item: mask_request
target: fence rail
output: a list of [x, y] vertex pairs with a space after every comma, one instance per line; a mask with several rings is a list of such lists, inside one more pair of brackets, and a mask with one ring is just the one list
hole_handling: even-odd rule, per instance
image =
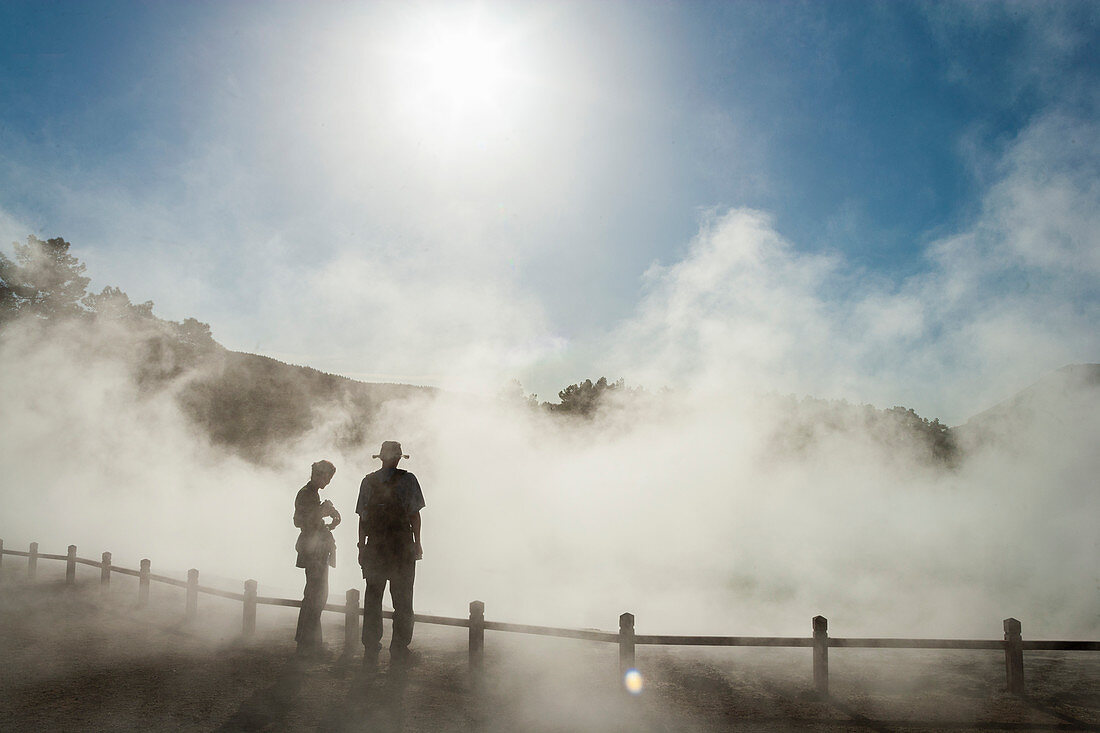
[[[484, 620], [484, 602], [472, 601], [468, 619], [414, 613], [414, 622], [469, 628], [469, 664], [471, 673], [477, 675], [483, 668], [485, 630], [573, 639], [618, 644], [621, 675], [636, 668], [635, 648], [640, 645], [812, 648], [812, 668], [816, 693], [828, 696], [829, 648], [989, 650], [1005, 653], [1007, 690], [1024, 695], [1023, 651], [1100, 651], [1100, 641], [1022, 640], [1021, 621], [1011, 618], [1003, 620], [1004, 638], [987, 640], [892, 638], [830, 638], [827, 632], [828, 620], [818, 615], [812, 619], [813, 636], [809, 637], [635, 635], [635, 617], [627, 612], [619, 617], [619, 632], [539, 626]], [[257, 581], [245, 580], [242, 594], [199, 585], [197, 568], [189, 570], [187, 581], [150, 572], [150, 559], [141, 559], [139, 571], [114, 565], [110, 552], [104, 552], [99, 561], [76, 557], [76, 545], [69, 545], [67, 555], [40, 553], [36, 542], [31, 543], [28, 551], [5, 549], [0, 538], [0, 567], [5, 555], [27, 558], [27, 578], [33, 581], [36, 577], [38, 559], [66, 561], [66, 585], [75, 585], [76, 564], [100, 568], [100, 586], [109, 587], [111, 574], [116, 573], [139, 578], [138, 606], [148, 605], [150, 582], [156, 582], [186, 589], [185, 620], [196, 619], [199, 593], [242, 602], [242, 637], [249, 638], [255, 634], [257, 605], [300, 608], [303, 601], [257, 595]], [[325, 603], [324, 610], [343, 614], [345, 619], [345, 656], [354, 654], [359, 643], [359, 620], [364, 611], [359, 606], [359, 590], [349, 589], [344, 604]], [[392, 619], [393, 611], [384, 611], [382, 617]]]
[[570, 638], [602, 642], [619, 642], [619, 635], [615, 633], [592, 630], [580, 630], [509, 623], [502, 622], [484, 621], [481, 626], [486, 630], [488, 630], [563, 638]]
[[829, 647], [872, 648], [938, 649], [1000, 650], [1005, 648], [1005, 640], [969, 640], [947, 639], [915, 639], [893, 638], [831, 638], [829, 640]]
[[747, 646], [770, 647], [811, 647], [813, 639], [798, 637], [757, 637], [658, 635], [636, 635], [634, 644], [651, 645], [717, 646]]

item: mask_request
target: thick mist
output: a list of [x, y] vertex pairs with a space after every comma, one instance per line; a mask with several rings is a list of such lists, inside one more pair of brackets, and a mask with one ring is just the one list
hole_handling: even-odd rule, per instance
[[[1096, 558], [1100, 553], [1098, 390], [1090, 384], [1036, 392], [1028, 409], [1003, 418], [984, 441], [969, 429], [955, 464], [930, 461], [921, 444], [884, 436], [897, 427], [774, 393], [909, 407], [958, 425], [1064, 364], [1097, 361], [1096, 123], [1057, 109], [1039, 117], [1007, 145], [974, 221], [926, 247], [924, 270], [900, 279], [872, 276], [833, 252], [809, 252], [784, 238], [768, 213], [740, 208], [708, 215], [678, 261], [649, 268], [635, 311], [594, 342], [557, 342], [568, 358], [539, 360], [546, 324], [513, 278], [475, 267], [476, 277], [424, 251], [408, 254], [427, 281], [400, 269], [372, 269], [349, 247], [339, 267], [294, 272], [294, 287], [271, 280], [282, 308], [267, 325], [299, 334], [304, 357], [334, 342], [354, 353], [355, 373], [368, 373], [395, 359], [441, 373], [440, 386], [470, 385], [472, 374], [490, 394], [503, 382], [489, 365], [557, 373], [583, 361], [586, 370], [565, 380], [623, 376], [649, 393], [608, 405], [594, 420], [572, 420], [511, 400], [452, 390], [385, 402], [356, 444], [345, 439], [351, 407], [308, 405], [314, 429], [250, 462], [217, 445], [181, 412], [177, 397], [209, 364], [159, 365], [160, 382], [135, 378], [150, 357], [140, 333], [110, 318], [48, 328], [13, 321], [0, 329], [0, 455], [7, 483], [0, 493], [0, 534], [9, 548], [37, 540], [45, 553], [76, 544], [84, 558], [110, 549], [117, 564], [132, 567], [148, 556], [157, 572], [183, 574], [194, 566], [205, 583], [237, 589], [246, 577], [259, 581], [262, 593], [297, 597], [303, 580], [294, 566], [292, 502], [313, 461], [327, 457], [338, 471], [325, 493], [343, 514], [332, 595], [362, 584], [355, 559], [355, 497], [382, 439], [400, 440], [425, 491], [424, 560], [417, 569], [417, 609], [428, 614], [466, 615], [469, 600], [484, 600], [489, 618], [550, 625], [613, 628], [621, 611], [634, 612], [640, 633], [806, 634], [815, 614], [824, 614], [836, 635], [999, 636], [1001, 619], [1016, 616], [1028, 637], [1095, 637], [1100, 627]], [[411, 299], [395, 284], [403, 277], [429, 296]]]
[[337, 533], [338, 565], [329, 582], [334, 600], [361, 583], [355, 559], [355, 500], [361, 476], [379, 466], [371, 457], [383, 439], [400, 439], [425, 492], [424, 559], [417, 568], [417, 611], [464, 617], [469, 600], [484, 600], [491, 619], [561, 626], [613, 629], [621, 611], [634, 612], [640, 633], [805, 635], [812, 615], [824, 614], [834, 635], [998, 636], [1001, 618], [1016, 616], [1029, 637], [1094, 637], [1100, 630], [1095, 558], [1098, 548], [1098, 390], [1051, 393], [997, 438], [968, 446], [954, 468], [930, 461], [917, 445], [882, 441], [883, 424], [855, 422], [843, 430], [819, 430], [795, 450], [781, 439], [792, 418], [812, 426], [821, 421], [820, 405], [730, 389], [685, 389], [610, 403], [592, 420], [565, 418], [517, 402], [448, 392], [386, 403], [360, 448], [340, 452], [334, 430], [346, 416], [331, 408], [316, 412], [314, 431], [260, 463], [249, 463], [213, 445], [181, 414], [173, 395], [195, 372], [184, 370], [175, 382], [153, 389], [134, 381], [127, 330], [109, 321], [48, 331], [16, 322], [0, 336], [1, 459], [8, 479], [0, 501], [5, 548], [19, 548], [38, 540], [42, 551], [62, 553], [70, 542], [91, 559], [110, 549], [116, 564], [134, 568], [147, 556], [156, 572], [181, 576], [195, 566], [203, 583], [236, 590], [246, 577], [259, 580], [261, 593], [297, 598], [303, 578], [294, 566], [293, 498], [314, 459], [328, 458], [338, 465], [327, 495], [344, 515]]

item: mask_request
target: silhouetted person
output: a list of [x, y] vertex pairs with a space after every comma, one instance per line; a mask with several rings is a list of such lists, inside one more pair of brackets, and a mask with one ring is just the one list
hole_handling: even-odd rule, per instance
[[[299, 656], [319, 655], [322, 647], [322, 637], [320, 619], [328, 594], [328, 569], [330, 565], [335, 567], [335, 541], [331, 532], [342, 520], [329, 499], [321, 502], [318, 492], [329, 484], [336, 470], [334, 465], [325, 459], [312, 464], [310, 481], [296, 494], [293, 522], [301, 531], [295, 547], [298, 552], [296, 566], [304, 569], [306, 579], [295, 639]], [[325, 524], [325, 517], [331, 518], [331, 523]]]
[[361, 484], [356, 510], [359, 517], [359, 558], [365, 582], [363, 641], [366, 661], [376, 660], [383, 632], [381, 603], [387, 580], [394, 609], [393, 630], [390, 646], [391, 660], [406, 661], [410, 659], [408, 648], [413, 634], [413, 591], [416, 561], [422, 558], [420, 510], [425, 506], [422, 490], [414, 474], [396, 467], [402, 458], [408, 458], [397, 441], [385, 441], [376, 457], [382, 460], [382, 468], [365, 476]]

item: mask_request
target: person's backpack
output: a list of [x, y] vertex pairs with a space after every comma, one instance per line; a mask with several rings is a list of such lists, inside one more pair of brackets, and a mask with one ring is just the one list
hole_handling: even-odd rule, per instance
[[406, 508], [396, 490], [397, 483], [406, 471], [397, 468], [391, 477], [375, 486], [371, 493], [367, 507], [366, 527], [367, 537], [367, 545], [379, 558], [396, 559], [408, 553], [412, 543], [411, 526]]

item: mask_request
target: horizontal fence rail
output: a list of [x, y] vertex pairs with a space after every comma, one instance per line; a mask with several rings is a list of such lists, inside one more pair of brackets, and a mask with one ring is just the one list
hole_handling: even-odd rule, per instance
[[[832, 648], [979, 650], [1002, 651], [1005, 655], [1007, 689], [1013, 693], [1024, 695], [1023, 651], [1100, 651], [1100, 641], [1022, 640], [1021, 621], [1011, 618], [1003, 620], [1004, 638], [987, 640], [890, 638], [831, 638], [827, 634], [828, 620], [819, 615], [812, 619], [813, 636], [807, 637], [710, 636], [688, 635], [640, 635], [635, 633], [635, 617], [627, 612], [619, 617], [619, 632], [539, 626], [485, 620], [483, 602], [472, 601], [468, 619], [414, 613], [414, 622], [469, 628], [469, 662], [471, 673], [477, 675], [483, 667], [485, 630], [618, 644], [620, 674], [636, 671], [635, 649], [637, 645], [810, 648], [813, 652], [812, 665], [815, 691], [823, 697], [828, 695], [828, 651]], [[193, 621], [197, 615], [198, 595], [205, 594], [242, 603], [242, 638], [254, 636], [256, 626], [256, 607], [262, 605], [301, 608], [302, 600], [258, 596], [256, 580], [245, 580], [243, 594], [200, 585], [198, 569], [189, 570], [187, 580], [151, 573], [151, 560], [141, 559], [139, 571], [114, 565], [110, 551], [97, 560], [76, 557], [76, 545], [69, 545], [67, 555], [39, 553], [38, 543], [31, 543], [28, 551], [6, 549], [0, 539], [0, 567], [5, 556], [27, 557], [27, 578], [35, 580], [38, 559], [66, 561], [66, 585], [75, 585], [75, 569], [78, 564], [101, 568], [100, 586], [108, 588], [112, 572], [138, 578], [138, 607], [148, 605], [150, 583], [155, 582], [186, 589], [185, 621]], [[347, 590], [345, 604], [325, 603], [323, 610], [343, 614], [345, 618], [345, 657], [354, 654], [359, 643], [359, 620], [364, 611], [359, 606], [359, 590]], [[393, 619], [393, 611], [382, 611], [383, 618]]]
[[893, 638], [837, 638], [829, 637], [829, 647], [870, 648], [923, 649], [959, 649], [982, 650], [1003, 650], [1006, 642], [1001, 640], [969, 640], [947, 639], [915, 639]]
[[484, 621], [482, 627], [487, 630], [564, 638], [570, 638], [593, 641], [617, 643], [619, 639], [619, 635], [615, 633], [592, 630], [580, 630], [509, 623], [488, 621]]
[[1036, 640], [1034, 641], [1021, 641], [1020, 645], [1022, 649], [1026, 650], [1047, 651], [1100, 651], [1100, 641], [1052, 641]]
[[812, 639], [799, 637], [757, 637], [658, 635], [636, 635], [634, 644], [647, 645], [709, 646], [743, 646], [766, 647], [812, 647]]

